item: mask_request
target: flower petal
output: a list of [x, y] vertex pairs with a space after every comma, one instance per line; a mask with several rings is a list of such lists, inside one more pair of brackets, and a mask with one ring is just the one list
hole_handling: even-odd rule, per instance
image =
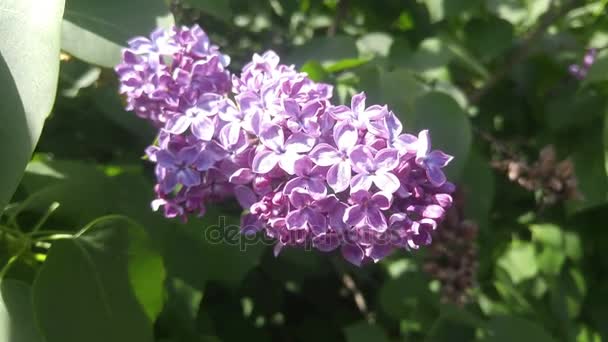
[[373, 157], [372, 152], [370, 148], [364, 145], [358, 145], [350, 152], [349, 157], [353, 165], [353, 170], [358, 173], [362, 173], [366, 174], [370, 172], [375, 169], [373, 162]]
[[194, 135], [201, 140], [205, 141], [209, 141], [212, 139], [215, 132], [215, 125], [214, 121], [210, 118], [203, 116], [199, 116], [194, 119], [192, 123], [191, 130]]
[[364, 208], [360, 205], [353, 205], [346, 209], [345, 214], [344, 212], [343, 218], [345, 223], [351, 226], [355, 226], [362, 222], [365, 218], [366, 214]]
[[341, 252], [344, 258], [351, 263], [357, 266], [361, 266], [361, 264], [364, 258], [364, 252], [361, 247], [356, 244], [348, 243], [350, 244], [342, 245]]
[[281, 158], [274, 151], [264, 150], [255, 154], [252, 163], [252, 170], [256, 173], [260, 173], [262, 174], [270, 172], [277, 164]]
[[191, 124], [191, 118], [184, 115], [177, 115], [170, 117], [167, 121], [165, 126], [165, 130], [173, 134], [181, 134], [189, 128]]
[[353, 177], [352, 178], [350, 183], [351, 189], [351, 193], [353, 193], [360, 190], [365, 190], [365, 191], [369, 190], [371, 186], [374, 179], [374, 176], [366, 174], [358, 174]]
[[389, 171], [394, 169], [398, 166], [399, 162], [399, 155], [397, 149], [386, 148], [379, 151], [374, 158], [374, 163], [377, 170], [384, 170]]
[[388, 227], [387, 225], [386, 218], [380, 209], [373, 207], [368, 209], [366, 213], [366, 222], [369, 226], [369, 227], [377, 232], [381, 233], [385, 231]]
[[356, 128], [347, 122], [340, 123], [342, 124], [337, 124], [334, 128], [333, 138], [336, 145], [341, 152], [346, 152], [355, 147], [359, 138], [358, 132]]
[[289, 137], [285, 143], [285, 149], [291, 151], [298, 153], [305, 153], [311, 151], [315, 143], [316, 139], [306, 134], [300, 133], [294, 133]]
[[434, 186], [440, 186], [446, 182], [446, 177], [442, 170], [438, 167], [433, 165], [428, 165], [426, 169], [426, 173], [429, 180]]
[[337, 193], [341, 192], [345, 190], [349, 187], [351, 179], [351, 168], [349, 162], [340, 162], [332, 166], [331, 166], [327, 173], [327, 182], [332, 189]]
[[379, 173], [373, 176], [373, 182], [376, 186], [380, 190], [391, 194], [396, 192], [401, 186], [399, 179], [391, 172], [387, 172], [385, 173]]
[[270, 149], [274, 151], [279, 151], [283, 146], [285, 142], [284, 138], [284, 134], [282, 129], [279, 125], [269, 124], [262, 127], [260, 134], [260, 139], [265, 146]]
[[328, 144], [324, 143], [320, 143], [311, 151], [309, 155], [312, 160], [318, 165], [323, 166], [329, 166], [334, 165], [341, 160], [339, 153], [336, 148]]

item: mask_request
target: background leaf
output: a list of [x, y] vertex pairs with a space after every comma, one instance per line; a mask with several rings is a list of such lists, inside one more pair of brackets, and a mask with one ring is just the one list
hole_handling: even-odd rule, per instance
[[16, 188], [22, 173], [37, 143], [46, 117], [52, 109], [56, 91], [59, 67], [60, 24], [63, 13], [64, 0], [52, 0], [41, 2], [33, 0], [5, 0], [0, 6], [0, 34], [3, 38], [0, 44], [0, 84], [3, 90], [4, 96], [0, 104], [0, 114], [4, 120], [0, 128], [0, 155], [4, 160], [0, 176], [0, 209], [7, 204]]
[[[44, 265], [41, 269], [33, 288], [36, 319], [48, 341], [152, 341], [152, 321], [155, 317], [145, 316], [159, 312], [162, 305], [162, 288], [164, 269], [150, 250], [142, 228], [125, 219], [108, 217], [100, 219], [80, 235], [73, 239], [59, 241], [54, 244]], [[145, 267], [145, 273], [137, 268]], [[58, 312], [57, 307], [63, 308]]]
[[127, 1], [113, 0], [101, 2], [93, 0], [67, 0], [64, 20], [62, 26], [62, 33], [61, 46], [63, 50], [76, 57], [93, 64], [108, 67], [113, 67], [119, 62], [121, 49], [128, 40], [138, 35], [146, 36], [158, 26], [168, 27], [173, 21], [166, 4], [163, 0], [141, 0]]

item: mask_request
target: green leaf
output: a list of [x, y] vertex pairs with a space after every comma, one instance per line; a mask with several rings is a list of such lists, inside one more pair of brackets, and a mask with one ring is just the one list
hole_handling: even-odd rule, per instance
[[525, 280], [533, 278], [538, 272], [538, 267], [535, 256], [534, 246], [530, 243], [514, 240], [508, 249], [498, 260], [498, 265], [504, 269], [509, 275], [513, 283], [517, 284]]
[[155, 315], [159, 312], [163, 299], [162, 286], [164, 279], [164, 269], [158, 255], [154, 253], [142, 228], [133, 222], [122, 217], [105, 217], [91, 223], [72, 239], [58, 241], [54, 243], [34, 283], [33, 294], [36, 319], [43, 333], [49, 342], [58, 341], [66, 342], [75, 341], [152, 341], [152, 322]]
[[378, 325], [373, 325], [366, 322], [360, 322], [348, 326], [344, 328], [344, 332], [346, 337], [346, 342], [365, 342], [369, 341], [380, 342], [387, 342], [389, 341], [388, 337], [383, 329]]
[[413, 129], [415, 120], [414, 103], [418, 97], [426, 93], [427, 89], [425, 85], [416, 79], [411, 71], [403, 68], [399, 68], [392, 71], [381, 73], [378, 80], [379, 84], [378, 90], [374, 89], [374, 84], [369, 85], [365, 84], [363, 90], [371, 92], [378, 91], [379, 102], [388, 104], [390, 108], [400, 117], [406, 129]]
[[356, 44], [358, 49], [361, 56], [376, 56], [387, 57], [389, 54], [393, 40], [392, 36], [386, 33], [381, 32], [367, 33], [357, 40]]
[[45, 119], [51, 110], [55, 99], [59, 68], [59, 53], [60, 25], [63, 12], [64, 0], [35, 1], [31, 0], [5, 0], [0, 6], [0, 70], [0, 85], [4, 97], [0, 104], [0, 116], [3, 122], [0, 126], [0, 154], [5, 161], [0, 172], [0, 211], [7, 204], [14, 192], [40, 135]]
[[23, 282], [11, 279], [3, 279], [0, 285], [1, 290], [0, 303], [0, 341], [21, 342], [40, 342], [44, 341], [38, 330], [34, 317], [34, 313], [32, 303], [31, 290], [30, 286]]
[[465, 217], [474, 219], [479, 224], [482, 229], [488, 225], [489, 221], [489, 215], [493, 205], [495, 193], [495, 184], [494, 175], [490, 167], [489, 161], [484, 158], [477, 152], [473, 151], [469, 156], [462, 175], [461, 187], [464, 192], [464, 198], [466, 199], [465, 212]]
[[501, 342], [525, 341], [546, 342], [555, 341], [543, 328], [532, 322], [513, 316], [499, 316], [492, 319], [488, 324], [488, 328], [487, 335], [484, 341]]
[[477, 3], [481, 1], [477, 0], [423, 0], [427, 7], [431, 18], [431, 22], [437, 22], [442, 20], [445, 18], [454, 17], [460, 14], [464, 11], [470, 8]]
[[514, 31], [513, 27], [508, 21], [494, 17], [490, 17], [486, 19], [474, 19], [468, 22], [464, 29], [467, 45], [471, 51], [472, 51], [484, 61], [489, 61], [499, 56], [508, 50], [511, 46], [514, 36]]
[[358, 50], [354, 39], [347, 36], [336, 36], [334, 37], [324, 37], [314, 38], [304, 44], [294, 48], [285, 59], [288, 63], [292, 63], [298, 66], [302, 66], [306, 61], [315, 60], [325, 66], [333, 64], [341, 60], [354, 58], [358, 57]]
[[185, 0], [184, 2], [195, 8], [200, 10], [204, 13], [225, 21], [229, 21], [232, 16], [232, 12], [230, 6], [230, 1], [226, 0]]
[[466, 113], [462, 110], [454, 99], [445, 94], [437, 92], [431, 92], [417, 99], [415, 103], [414, 120], [416, 130], [428, 129], [432, 138], [432, 147], [435, 149], [440, 149], [449, 154], [454, 156], [454, 160], [449, 164], [446, 170], [451, 181], [457, 181], [461, 174], [468, 160], [472, 139], [472, 133], [470, 121]]
[[327, 72], [320, 63], [314, 60], [306, 62], [303, 66], [302, 66], [300, 70], [307, 73], [310, 78], [311, 79], [318, 82], [323, 81], [326, 77], [327, 79], [328, 74]]
[[67, 0], [64, 20], [62, 26], [61, 48], [76, 57], [90, 63], [106, 67], [114, 67], [120, 60], [121, 50], [128, 40], [139, 35], [148, 36], [157, 26], [170, 26], [174, 21], [164, 0], [132, 0], [128, 1], [114, 0], [103, 1], [91, 0]]

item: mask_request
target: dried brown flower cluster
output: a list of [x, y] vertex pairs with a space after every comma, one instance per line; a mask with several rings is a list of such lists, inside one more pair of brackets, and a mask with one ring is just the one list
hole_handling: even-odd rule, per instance
[[197, 9], [193, 8], [182, 0], [171, 0], [170, 5], [170, 9], [174, 16], [176, 22], [182, 25], [190, 25], [197, 22], [201, 16], [201, 11]]
[[461, 191], [457, 190], [454, 196], [454, 205], [447, 213], [445, 219], [437, 230], [433, 233], [433, 242], [430, 246], [424, 265], [424, 270], [441, 283], [440, 293], [442, 302], [452, 303], [461, 307], [469, 301], [470, 291], [476, 284], [476, 274], [478, 266], [476, 241], [478, 230], [477, 224], [470, 220], [465, 219], [463, 211], [465, 202]]
[[572, 199], [581, 199], [582, 196], [578, 189], [576, 176], [574, 170], [574, 165], [569, 158], [558, 162], [555, 149], [552, 145], [548, 145], [540, 151], [538, 160], [530, 166], [525, 160], [512, 158], [493, 162], [492, 166], [507, 173], [508, 178], [512, 181], [517, 183], [524, 188], [530, 191], [538, 192], [540, 195], [540, 202], [544, 205], [551, 205], [557, 202]]

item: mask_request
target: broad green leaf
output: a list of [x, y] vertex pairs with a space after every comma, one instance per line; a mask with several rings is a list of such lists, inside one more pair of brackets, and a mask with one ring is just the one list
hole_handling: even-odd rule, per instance
[[0, 171], [0, 211], [7, 204], [16, 188], [25, 167], [38, 141], [46, 117], [51, 111], [54, 102], [57, 85], [59, 66], [60, 23], [63, 12], [64, 0], [37, 1], [33, 0], [4, 0], [0, 5], [0, 69], [0, 87], [4, 98], [0, 102], [0, 116], [2, 120], [0, 127], [0, 155], [5, 160]]
[[185, 0], [184, 2], [206, 14], [213, 16], [217, 18], [225, 21], [229, 21], [232, 15], [232, 13], [229, 0]]
[[388, 337], [383, 329], [378, 325], [373, 325], [366, 322], [360, 322], [348, 326], [344, 328], [345, 337], [347, 342], [365, 342], [369, 341], [380, 342], [387, 342], [389, 341]]
[[166, 231], [163, 240], [165, 258], [170, 274], [183, 280], [195, 288], [204, 289], [206, 282], [210, 280], [218, 281], [231, 287], [237, 287], [249, 271], [259, 263], [260, 257], [265, 245], [258, 237], [253, 239], [240, 234], [240, 223], [239, 212], [223, 212], [220, 207], [210, 207], [202, 219], [191, 218], [186, 225], [178, 224], [172, 229]]
[[296, 47], [289, 53], [285, 59], [287, 63], [292, 63], [299, 67], [309, 60], [316, 60], [324, 66], [333, 64], [341, 60], [354, 58], [358, 57], [358, 52], [355, 40], [348, 36], [337, 36], [333, 37], [324, 37], [314, 38], [302, 45]]
[[442, 20], [445, 18], [454, 17], [458, 15], [480, 2], [479, 0], [422, 0], [426, 5], [429, 12], [430, 16], [432, 22], [437, 22]]
[[315, 81], [320, 82], [324, 80], [328, 75], [327, 71], [326, 71], [320, 63], [314, 60], [305, 63], [300, 69], [301, 72], [306, 72], [310, 78], [311, 79]]
[[486, 338], [482, 341], [503, 342], [524, 341], [547, 342], [555, 341], [552, 336], [547, 333], [543, 328], [532, 322], [513, 316], [497, 316], [488, 323], [488, 329]]
[[538, 272], [538, 267], [535, 255], [534, 246], [530, 243], [514, 240], [504, 254], [498, 260], [497, 264], [508, 273], [513, 283], [517, 284], [523, 281], [534, 277]]
[[452, 181], [457, 181], [461, 174], [463, 169], [467, 162], [472, 140], [472, 134], [471, 125], [468, 117], [453, 98], [445, 94], [435, 92], [431, 92], [417, 99], [415, 103], [414, 115], [414, 119], [416, 131], [428, 129], [432, 140], [432, 148], [439, 149], [455, 157], [446, 169], [449, 177]]
[[156, 27], [171, 25], [173, 20], [165, 1], [161, 0], [132, 0], [128, 1], [114, 0], [99, 1], [95, 0], [67, 0], [64, 19], [62, 26], [61, 48], [76, 57], [90, 63], [106, 67], [113, 67], [119, 62], [121, 49], [129, 39], [139, 35], [148, 36]]
[[358, 49], [361, 56], [376, 56], [387, 57], [389, 54], [393, 40], [392, 36], [386, 33], [381, 32], [367, 33], [357, 40], [356, 44]]
[[40, 342], [44, 341], [36, 325], [32, 303], [31, 289], [30, 286], [23, 282], [11, 279], [2, 279], [0, 286], [0, 341], [15, 342]]
[[520, 25], [526, 27], [528, 27], [535, 24], [538, 18], [549, 9], [551, 2], [550, 0], [486, 0], [486, 5], [489, 11], [506, 20], [515, 25]]
[[463, 171], [461, 183], [461, 188], [464, 192], [465, 204], [465, 217], [474, 219], [479, 224], [482, 229], [489, 228], [487, 226], [489, 222], [490, 211], [493, 205], [495, 193], [495, 184], [494, 175], [490, 167], [489, 161], [484, 158], [477, 151], [472, 151]]
[[153, 251], [143, 229], [132, 221], [117, 217], [106, 217], [93, 222], [73, 239], [58, 241], [54, 243], [33, 287], [34, 304], [36, 319], [43, 333], [49, 342], [58, 341], [64, 342], [77, 341], [152, 341], [152, 322], [162, 306], [163, 296], [164, 269], [158, 255]]
[[[369, 91], [378, 91], [379, 102], [388, 104], [391, 109], [400, 117], [406, 129], [414, 129], [415, 114], [414, 105], [417, 98], [426, 93], [426, 86], [415, 78], [414, 74], [409, 70], [402, 68], [387, 72], [381, 73], [378, 79], [379, 85], [378, 89], [369, 89]], [[368, 85], [364, 84], [364, 90], [368, 92], [368, 88], [374, 88], [373, 84]]]
[[507, 21], [496, 17], [490, 17], [486, 19], [474, 19], [468, 22], [465, 28], [465, 36], [468, 48], [472, 51], [484, 61], [487, 62], [499, 56], [508, 50], [513, 42], [514, 32], [513, 26]]

